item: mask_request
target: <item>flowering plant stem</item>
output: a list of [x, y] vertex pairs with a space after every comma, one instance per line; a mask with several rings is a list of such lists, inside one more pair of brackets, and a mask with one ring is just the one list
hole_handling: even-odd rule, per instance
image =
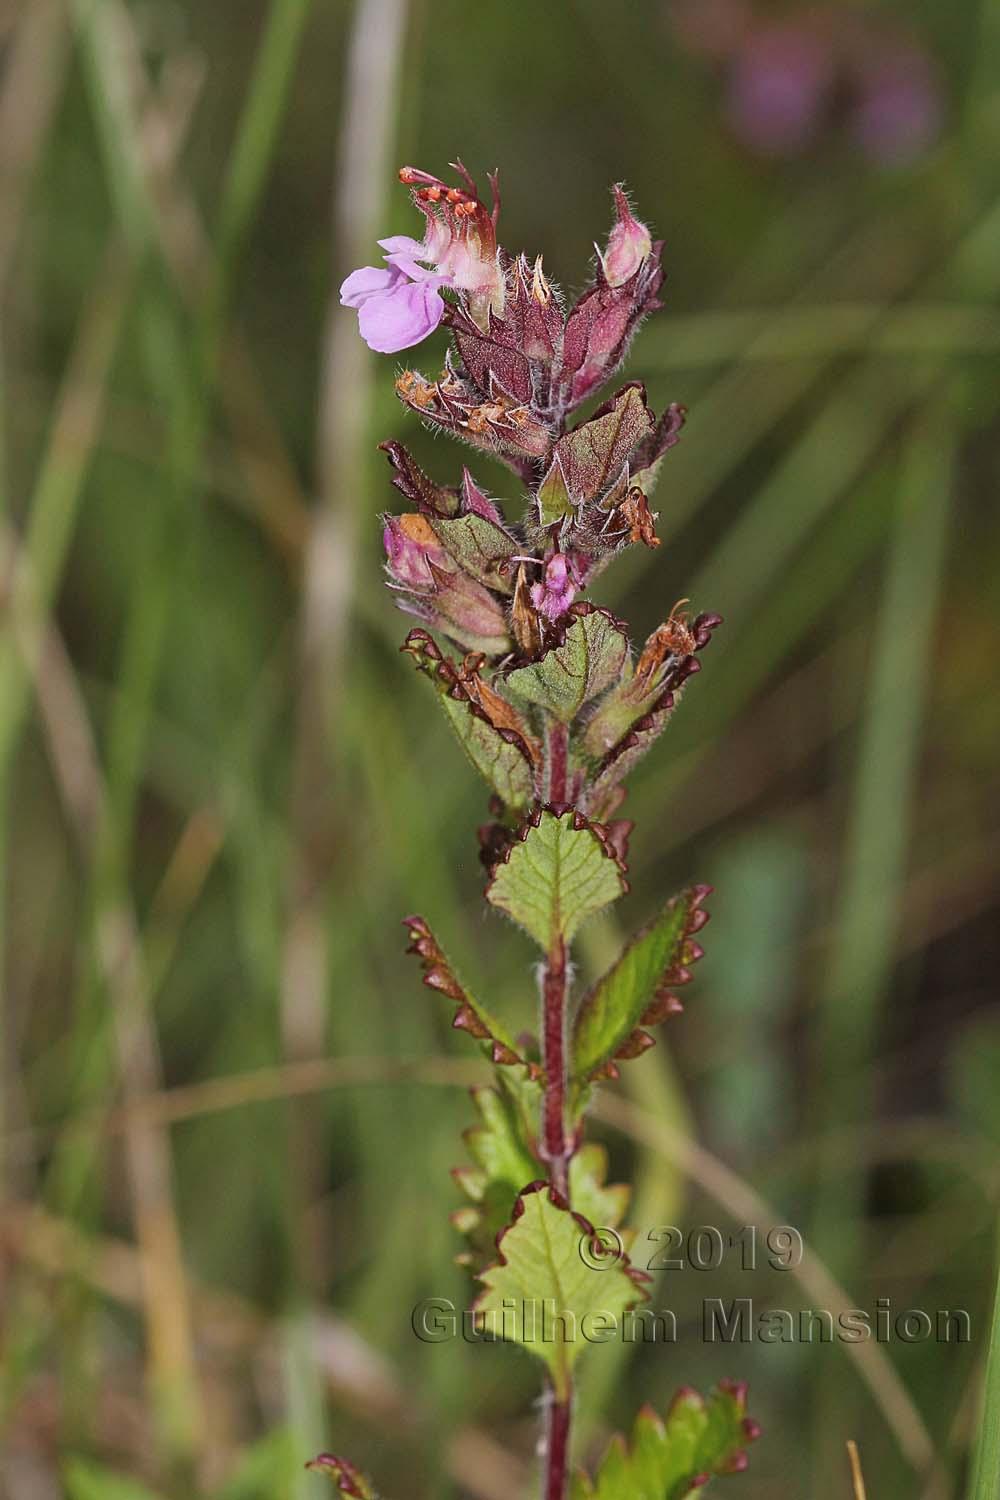
[[545, 1081], [543, 1108], [544, 1132], [544, 1157], [550, 1168], [552, 1185], [563, 1198], [569, 1201], [568, 1171], [572, 1149], [567, 1139], [566, 1124], [567, 1069], [566, 1050], [566, 1017], [568, 986], [568, 958], [566, 944], [557, 938], [544, 963], [542, 974], [543, 1020], [543, 1062]]
[[543, 1500], [562, 1500], [566, 1492], [569, 1456], [569, 1440], [571, 1420], [572, 1396], [559, 1401], [550, 1386], [546, 1387], [546, 1423]]
[[[720, 618], [674, 608], [636, 655], [624, 623], [586, 597], [590, 586], [616, 556], [631, 546], [659, 546], [649, 499], [664, 457], [680, 436], [684, 411], [673, 405], [656, 419], [639, 382], [626, 383], [583, 421], [576, 412], [616, 372], [641, 321], [659, 305], [660, 248], [616, 186], [614, 224], [584, 293], [569, 307], [537, 258], [509, 255], [498, 242], [499, 186], [494, 174], [488, 206], [461, 162], [453, 184], [411, 167], [399, 173], [426, 223], [422, 241], [397, 235], [380, 241], [386, 265], [356, 270], [343, 284], [341, 301], [358, 312], [360, 333], [376, 351], [397, 352], [445, 327], [452, 343], [436, 380], [407, 369], [396, 380], [398, 398], [421, 420], [505, 461], [528, 505], [514, 523], [465, 467], [455, 487], [431, 479], [397, 440], [382, 445], [410, 510], [383, 520], [388, 582], [401, 608], [417, 620], [401, 648], [425, 675], [468, 758], [491, 787], [490, 821], [478, 830], [488, 903], [518, 924], [539, 951], [540, 1035], [518, 1036], [461, 981], [424, 916], [405, 919], [425, 983], [455, 1005], [453, 1025], [479, 1042], [495, 1071], [494, 1084], [472, 1095], [481, 1123], [464, 1135], [472, 1163], [454, 1171], [467, 1203], [452, 1216], [466, 1243], [459, 1259], [479, 1280], [475, 1324], [487, 1336], [519, 1343], [544, 1363], [543, 1500], [683, 1500], [715, 1475], [739, 1470], [758, 1428], [745, 1414], [745, 1386], [725, 1381], [706, 1399], [682, 1387], [662, 1417], [647, 1406], [637, 1417], [630, 1446], [618, 1440], [593, 1475], [569, 1473], [574, 1373], [592, 1317], [614, 1327], [644, 1298], [648, 1277], [621, 1254], [603, 1255], [627, 1208], [628, 1187], [606, 1183], [607, 1153], [583, 1137], [592, 1090], [654, 1043], [648, 1029], [683, 1009], [676, 991], [690, 981], [709, 887], [693, 885], [659, 909], [588, 992], [576, 995], [570, 958], [574, 936], [586, 921], [626, 893], [630, 821], [619, 816], [626, 776], [662, 733]], [[344, 1494], [365, 1500], [376, 1492], [348, 1460], [325, 1454], [317, 1461]], [[537, 1317], [552, 1323], [551, 1337], [535, 1335]]]

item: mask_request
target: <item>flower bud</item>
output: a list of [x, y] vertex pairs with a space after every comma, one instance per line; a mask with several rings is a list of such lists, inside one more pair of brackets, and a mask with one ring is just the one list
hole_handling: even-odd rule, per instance
[[402, 587], [417, 589], [429, 588], [434, 582], [429, 564], [432, 559], [442, 566], [446, 561], [446, 555], [426, 517], [412, 512], [398, 517], [386, 516], [382, 537], [387, 561], [387, 570], [395, 582]]
[[617, 220], [610, 233], [607, 248], [601, 259], [605, 278], [610, 288], [618, 287], [629, 281], [652, 252], [652, 240], [648, 228], [633, 216], [627, 199], [620, 186], [616, 185], [613, 189], [617, 214]]
[[468, 650], [499, 656], [511, 648], [504, 607], [500, 599], [476, 579], [459, 569], [440, 543], [427, 517], [412, 512], [398, 517], [386, 517], [383, 534], [387, 570], [393, 585], [404, 594], [399, 606], [449, 637]]

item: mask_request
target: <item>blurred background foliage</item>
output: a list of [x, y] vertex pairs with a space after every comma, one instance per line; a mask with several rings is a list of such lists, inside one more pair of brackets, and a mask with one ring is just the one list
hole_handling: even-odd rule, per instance
[[[0, 1491], [11, 1500], [229, 1500], [315, 1494], [301, 1463], [321, 1446], [346, 1450], [394, 1496], [506, 1497], [524, 1490], [533, 1456], [535, 1370], [514, 1350], [417, 1341], [409, 1310], [423, 1296], [468, 1298], [449, 1215], [478, 1062], [403, 955], [402, 915], [419, 906], [469, 976], [526, 1021], [533, 1010], [527, 943], [482, 910], [474, 834], [485, 796], [396, 646], [404, 629], [381, 585], [378, 513], [394, 499], [377, 439], [402, 437], [440, 480], [454, 480], [462, 455], [432, 441], [392, 398], [393, 362], [368, 355], [335, 289], [382, 235], [416, 228], [395, 166], [503, 168], [505, 244], [545, 253], [548, 274], [577, 289], [610, 220], [609, 183], [623, 178], [666, 245], [667, 307], [640, 335], [629, 372], [692, 413], [656, 495], [664, 546], [619, 564], [602, 596], [643, 634], [683, 595], [727, 619], [665, 740], [634, 777], [626, 811], [638, 822], [628, 925], [687, 878], [716, 884], [706, 963], [659, 1048], [602, 1097], [595, 1123], [618, 1176], [635, 1176], [639, 1260], [656, 1225], [797, 1225], [810, 1252], [798, 1272], [682, 1269], [661, 1277], [653, 1298], [678, 1312], [677, 1347], [602, 1348], [589, 1356], [578, 1436], [582, 1459], [646, 1398], [663, 1405], [677, 1384], [744, 1376], [766, 1432], [735, 1495], [847, 1495], [843, 1439], [855, 1437], [878, 1500], [959, 1494], [972, 1435], [992, 1276], [1000, 1135], [1000, 1015], [996, 1004], [997, 696], [1000, 8], [993, 0], [788, 4], [710, 0], [482, 4], [443, 0], [6, 0], [0, 7], [0, 273], [3, 300], [0, 735], [3, 984], [0, 1139]], [[708, 1296], [753, 1296], [758, 1307], [967, 1308], [972, 1342], [716, 1346], [701, 1341], [699, 1305]], [[604, 963], [619, 935], [609, 922], [580, 951], [584, 971]], [[506, 473], [475, 457], [479, 480], [516, 502]]]

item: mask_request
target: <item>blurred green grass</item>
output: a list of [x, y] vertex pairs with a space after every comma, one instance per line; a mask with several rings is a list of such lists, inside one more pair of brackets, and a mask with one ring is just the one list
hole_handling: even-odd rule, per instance
[[[844, 1346], [705, 1345], [696, 1318], [705, 1294], [810, 1306], [810, 1287], [770, 1274], [676, 1272], [659, 1291], [678, 1310], [679, 1346], [591, 1356], [580, 1455], [641, 1402], [732, 1373], [748, 1378], [766, 1434], [741, 1485], [745, 1495], [849, 1494], [843, 1438], [857, 1439], [873, 1494], [945, 1500], [965, 1483], [993, 1284], [1000, 1029], [995, 990], [997, 469], [999, 24], [993, 1], [905, 7], [947, 80], [946, 132], [933, 150], [905, 170], [870, 167], [836, 130], [787, 163], [756, 160], [728, 133], [712, 71], [678, 47], [667, 4], [467, 7], [452, 0], [360, 0], [353, 5], [14, 0], [0, 11], [0, 223], [3, 545], [0, 723], [3, 1004], [0, 1061], [0, 1490], [17, 1500], [312, 1494], [300, 1462], [321, 1446], [345, 1447], [395, 1495], [510, 1495], [532, 1462], [534, 1373], [511, 1350], [419, 1344], [408, 1321], [419, 1296], [466, 1297], [448, 1217], [475, 1062], [402, 958], [401, 916], [419, 905], [467, 972], [528, 1023], [532, 1007], [527, 945], [481, 913], [474, 833], [485, 800], [395, 649], [403, 628], [381, 586], [377, 514], [393, 500], [377, 439], [400, 436], [442, 480], [460, 463], [394, 403], [392, 363], [368, 356], [335, 289], [380, 233], [413, 230], [393, 165], [503, 167], [505, 243], [545, 251], [549, 273], [575, 288], [609, 216], [607, 185], [623, 177], [666, 244], [668, 306], [640, 335], [629, 371], [692, 413], [657, 493], [664, 547], [609, 574], [607, 599], [642, 632], [684, 595], [728, 618], [661, 749], [635, 776], [627, 810], [638, 821], [629, 923], [685, 878], [713, 880], [715, 922], [686, 1016], [624, 1088], [636, 1113], [594, 1125], [640, 1188], [634, 1223], [738, 1226], [749, 1204], [773, 1205], [859, 1305], [969, 1309], [970, 1345], [892, 1344], [867, 1372]], [[616, 939], [609, 923], [580, 955], [597, 968]], [[504, 495], [504, 472], [477, 458], [480, 479]]]

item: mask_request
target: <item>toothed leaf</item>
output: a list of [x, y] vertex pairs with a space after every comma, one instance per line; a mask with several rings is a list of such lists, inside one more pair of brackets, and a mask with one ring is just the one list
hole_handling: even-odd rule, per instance
[[453, 1024], [455, 1028], [466, 1031], [470, 1036], [490, 1044], [492, 1060], [497, 1065], [525, 1064], [534, 1075], [538, 1073], [537, 1065], [526, 1063], [506, 1029], [479, 1000], [475, 998], [461, 982], [425, 920], [419, 916], [412, 916], [403, 920], [410, 934], [411, 942], [407, 951], [421, 958], [423, 981], [428, 987], [445, 994], [457, 1007]]
[[380, 444], [395, 472], [391, 482], [398, 491], [417, 506], [418, 511], [427, 516], [446, 517], [456, 515], [459, 505], [458, 494], [454, 489], [438, 485], [426, 474], [404, 445], [396, 441], [388, 441]]
[[485, 1289], [474, 1305], [480, 1326], [525, 1347], [547, 1364], [559, 1400], [567, 1397], [570, 1372], [589, 1337], [587, 1330], [616, 1328], [626, 1310], [646, 1296], [624, 1256], [606, 1269], [594, 1270], [580, 1250], [593, 1236], [593, 1226], [579, 1214], [573, 1213], [546, 1183], [538, 1182], [526, 1188], [516, 1202], [513, 1219], [498, 1241], [499, 1262], [480, 1275]]
[[634, 667], [626, 661], [619, 682], [605, 695], [590, 715], [579, 741], [583, 755], [595, 765], [585, 804], [589, 815], [602, 818], [615, 789], [661, 734], [675, 708], [687, 679], [701, 669], [696, 654], [704, 648], [721, 619], [716, 615], [705, 614], [698, 616], [690, 627], [683, 617], [672, 617], [650, 635]]
[[679, 440], [687, 413], [685, 407], [676, 403], [669, 406], [663, 413], [652, 431], [633, 456], [632, 466], [634, 483], [641, 487], [647, 496], [652, 493], [665, 455]]
[[597, 1226], [616, 1228], [624, 1218], [632, 1192], [626, 1184], [607, 1184], [608, 1152], [600, 1143], [590, 1142], [581, 1146], [571, 1160], [569, 1171], [570, 1198], [575, 1210]]
[[482, 515], [471, 512], [453, 519], [434, 520], [430, 523], [442, 545], [463, 571], [490, 588], [509, 595], [513, 590], [515, 569], [512, 560], [518, 549], [516, 542], [506, 531]]
[[668, 992], [670, 987], [688, 981], [687, 964], [700, 956], [700, 949], [692, 943], [693, 933], [707, 918], [700, 905], [708, 891], [702, 886], [691, 888], [669, 902], [661, 913], [634, 936], [609, 970], [591, 987], [581, 1002], [573, 1028], [571, 1047], [571, 1075], [578, 1088], [601, 1072], [617, 1055], [636, 1055], [643, 1047], [641, 1025], [655, 1023], [680, 1006]]
[[533, 798], [535, 781], [533, 763], [536, 747], [529, 730], [512, 705], [506, 703], [473, 673], [463, 673], [442, 654], [426, 631], [418, 629], [410, 632], [402, 649], [412, 655], [419, 669], [429, 677], [437, 692], [438, 698], [459, 741], [473, 765], [507, 806], [515, 810], [524, 809]]
[[460, 1263], [478, 1271], [495, 1261], [497, 1235], [510, 1221], [516, 1199], [526, 1182], [535, 1180], [543, 1169], [529, 1142], [537, 1136], [538, 1084], [520, 1084], [506, 1073], [498, 1076], [497, 1087], [473, 1089], [472, 1098], [481, 1122], [462, 1133], [474, 1166], [456, 1169], [452, 1175], [470, 1202], [452, 1215], [453, 1224], [467, 1237], [468, 1250], [458, 1257]]
[[512, 672], [504, 681], [505, 691], [519, 700], [539, 705], [564, 723], [569, 723], [585, 705], [618, 681], [629, 652], [628, 640], [620, 623], [604, 609], [576, 607], [576, 616], [566, 630], [562, 642], [548, 650], [538, 661]]
[[370, 1480], [349, 1461], [339, 1456], [328, 1453], [322, 1453], [306, 1465], [307, 1468], [321, 1473], [331, 1480], [339, 1494], [351, 1500], [379, 1500], [378, 1494]]
[[632, 450], [652, 430], [653, 420], [645, 399], [645, 391], [640, 383], [631, 383], [615, 394], [597, 413], [561, 438], [554, 448], [553, 462], [558, 461], [571, 502], [576, 506], [594, 499], [619, 477]]
[[745, 1385], [724, 1382], [705, 1399], [697, 1392], [687, 1388], [678, 1392], [663, 1420], [651, 1407], [643, 1407], [635, 1421], [630, 1445], [616, 1435], [593, 1478], [581, 1473], [574, 1477], [569, 1500], [685, 1500], [700, 1490], [714, 1476], [743, 1471], [747, 1464], [745, 1445], [758, 1435], [757, 1424], [745, 1414]]
[[486, 893], [489, 902], [513, 917], [547, 952], [560, 940], [569, 943], [583, 920], [616, 900], [628, 887], [617, 855], [602, 825], [591, 823], [571, 811], [557, 813], [549, 809], [537, 809], [496, 869]]

